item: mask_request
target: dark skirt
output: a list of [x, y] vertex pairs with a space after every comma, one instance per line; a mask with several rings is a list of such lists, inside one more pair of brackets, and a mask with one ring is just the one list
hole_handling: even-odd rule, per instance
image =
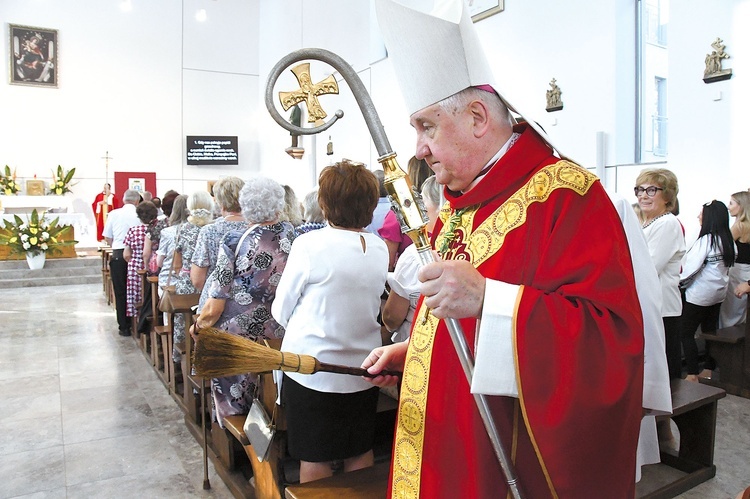
[[325, 462], [356, 457], [372, 449], [374, 441], [375, 420], [379, 390], [375, 387], [364, 391], [351, 393], [330, 393], [313, 390], [305, 387], [285, 375], [282, 383], [281, 398], [286, 420], [288, 452], [293, 458], [310, 462]]

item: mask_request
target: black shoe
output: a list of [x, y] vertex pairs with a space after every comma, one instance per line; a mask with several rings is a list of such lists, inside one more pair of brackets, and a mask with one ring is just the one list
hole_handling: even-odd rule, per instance
[[130, 330], [126, 329], [120, 329], [119, 331], [119, 335], [122, 336], [131, 336], [131, 334]]

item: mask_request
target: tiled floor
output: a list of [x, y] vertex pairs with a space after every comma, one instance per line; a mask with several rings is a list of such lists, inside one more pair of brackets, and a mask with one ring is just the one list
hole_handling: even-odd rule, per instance
[[0, 458], [0, 498], [19, 497], [50, 498], [94, 498], [151, 497], [167, 498], [204, 497], [228, 498], [233, 497], [209, 464], [212, 490], [204, 492], [201, 448], [185, 427], [182, 414], [132, 339], [118, 336], [113, 309], [106, 305], [100, 284], [0, 290]]
[[[231, 494], [210, 467], [211, 491], [202, 491], [203, 470], [201, 449], [184, 425], [182, 413], [167, 392], [132, 339], [118, 336], [113, 309], [106, 305], [100, 284], [0, 290], [0, 486], [0, 499], [14, 497], [54, 498], [203, 497], [230, 498]], [[750, 400], [729, 395], [720, 401], [715, 454], [718, 471], [715, 478], [680, 496], [691, 499], [734, 498], [739, 491], [750, 485]], [[675, 473], [661, 464], [643, 471], [648, 480], [661, 481]]]

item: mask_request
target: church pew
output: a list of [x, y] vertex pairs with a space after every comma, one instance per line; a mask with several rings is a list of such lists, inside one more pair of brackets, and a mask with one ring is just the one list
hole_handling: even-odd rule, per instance
[[[704, 378], [700, 382], [721, 388], [734, 395], [750, 398], [750, 322], [746, 322], [737, 325], [720, 329], [713, 333], [700, 333], [699, 338], [705, 340], [707, 353], [713, 358], [717, 365], [718, 370], [713, 371], [710, 378]], [[748, 313], [750, 313], [750, 299], [748, 305]]]
[[372, 467], [346, 473], [339, 473], [327, 478], [301, 484], [290, 485], [285, 488], [285, 499], [322, 499], [355, 497], [359, 499], [381, 499], [387, 496], [387, 489], [390, 470], [390, 462], [375, 463]]
[[676, 455], [665, 451], [661, 451], [661, 462], [684, 473], [676, 480], [638, 498], [641, 499], [666, 499], [675, 497], [715, 476], [714, 453], [717, 407], [717, 401], [727, 395], [723, 389], [681, 379], [671, 380], [673, 412], [672, 416], [659, 416], [657, 420], [672, 418], [679, 430], [679, 448]]

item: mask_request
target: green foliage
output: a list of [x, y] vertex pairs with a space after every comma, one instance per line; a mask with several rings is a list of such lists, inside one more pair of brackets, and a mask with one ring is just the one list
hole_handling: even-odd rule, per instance
[[76, 169], [74, 168], [65, 172], [60, 164], [58, 165], [56, 173], [53, 169], [53, 180], [50, 186], [49, 195], [64, 195], [65, 193], [72, 192], [70, 188], [74, 185], [71, 182]]
[[76, 245], [77, 241], [73, 240], [67, 241], [62, 241], [62, 233], [71, 226], [59, 226], [59, 216], [50, 222], [45, 217], [45, 212], [40, 216], [35, 208], [25, 222], [20, 216], [14, 214], [14, 222], [3, 220], [4, 228], [0, 229], [0, 243], [8, 246], [13, 253], [23, 253], [30, 252], [36, 254], [47, 252], [51, 254], [60, 253], [60, 247]]
[[0, 177], [0, 194], [11, 195], [18, 193], [20, 190], [20, 185], [15, 181], [16, 177], [15, 168], [12, 173], [9, 166], [5, 164], [4, 173]]

